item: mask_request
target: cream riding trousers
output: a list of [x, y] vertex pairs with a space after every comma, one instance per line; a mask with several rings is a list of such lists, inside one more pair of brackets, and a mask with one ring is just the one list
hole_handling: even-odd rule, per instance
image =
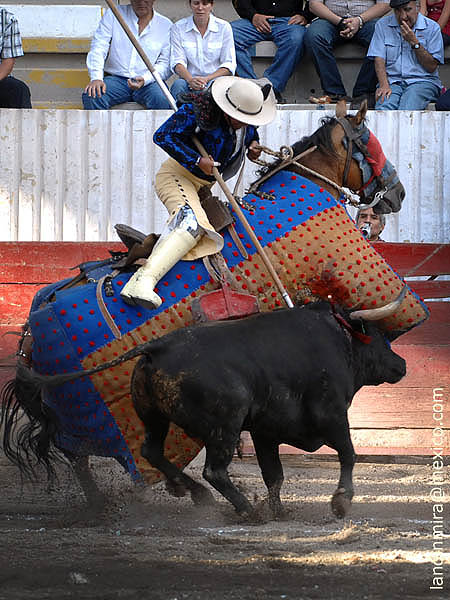
[[213, 183], [197, 177], [170, 157], [162, 165], [155, 178], [156, 193], [168, 211], [170, 220], [185, 203], [192, 208], [198, 223], [205, 231], [195, 247], [184, 256], [183, 260], [192, 260], [219, 252], [223, 247], [224, 242], [222, 236], [216, 232], [210, 223], [204, 210], [201, 205], [197, 191], [204, 186], [212, 187]]

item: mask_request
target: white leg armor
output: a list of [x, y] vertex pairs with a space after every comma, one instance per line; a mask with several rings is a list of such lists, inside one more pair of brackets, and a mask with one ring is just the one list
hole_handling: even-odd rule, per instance
[[154, 292], [154, 288], [162, 277], [182, 258], [196, 245], [199, 239], [203, 234], [203, 230], [198, 224], [193, 211], [188, 205], [184, 205], [171, 220], [155, 246], [150, 256], [144, 265], [138, 269], [121, 291], [121, 297], [127, 303], [133, 305], [140, 305], [149, 309], [158, 308], [161, 304], [161, 298]]

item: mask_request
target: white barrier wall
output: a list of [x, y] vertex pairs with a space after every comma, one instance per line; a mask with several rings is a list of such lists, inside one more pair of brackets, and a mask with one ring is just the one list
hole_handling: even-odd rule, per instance
[[[166, 217], [165, 210], [154, 195], [152, 181], [165, 155], [152, 141], [153, 132], [170, 113], [165, 111], [139, 111], [11, 110], [1, 109], [0, 114], [0, 241], [104, 241], [117, 239], [113, 227], [115, 223], [127, 223], [145, 232], [160, 231]], [[387, 217], [388, 222], [383, 238], [387, 241], [450, 242], [450, 113], [394, 111], [386, 113], [370, 111], [367, 124], [379, 139], [386, 155], [396, 167], [407, 193], [401, 213]], [[323, 111], [292, 110], [284, 106], [274, 123], [260, 129], [261, 142], [275, 150], [313, 132], [320, 124], [320, 119], [330, 113]], [[244, 183], [245, 188], [254, 178], [255, 165], [247, 161]]]
[[66, 37], [83, 38], [88, 38], [92, 37], [104, 12], [108, 6], [100, 1], [98, 6], [76, 5], [72, 6], [64, 5], [41, 5], [15, 4], [9, 5], [1, 4], [3, 8], [14, 14], [19, 23], [19, 28], [22, 38]]

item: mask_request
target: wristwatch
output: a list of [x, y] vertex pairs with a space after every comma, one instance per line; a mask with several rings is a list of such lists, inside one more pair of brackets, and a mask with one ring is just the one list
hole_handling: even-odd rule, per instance
[[420, 48], [421, 44], [417, 42], [417, 43], [412, 44], [412, 49], [416, 50]]

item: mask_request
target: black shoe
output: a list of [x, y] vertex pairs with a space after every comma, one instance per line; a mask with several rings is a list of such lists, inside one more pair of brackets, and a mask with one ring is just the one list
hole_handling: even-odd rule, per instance
[[374, 109], [375, 105], [375, 94], [373, 93], [369, 93], [367, 94], [363, 94], [359, 96], [354, 97], [351, 102], [350, 109], [359, 110], [363, 101], [366, 100], [368, 105], [368, 109]]
[[343, 95], [339, 95], [327, 94], [325, 91], [324, 95], [318, 97], [310, 96], [308, 101], [313, 104], [336, 104], [338, 101], [343, 100], [347, 103], [353, 101], [350, 97]]
[[285, 104], [286, 102], [285, 100], [279, 91], [274, 88], [273, 89], [277, 104]]

